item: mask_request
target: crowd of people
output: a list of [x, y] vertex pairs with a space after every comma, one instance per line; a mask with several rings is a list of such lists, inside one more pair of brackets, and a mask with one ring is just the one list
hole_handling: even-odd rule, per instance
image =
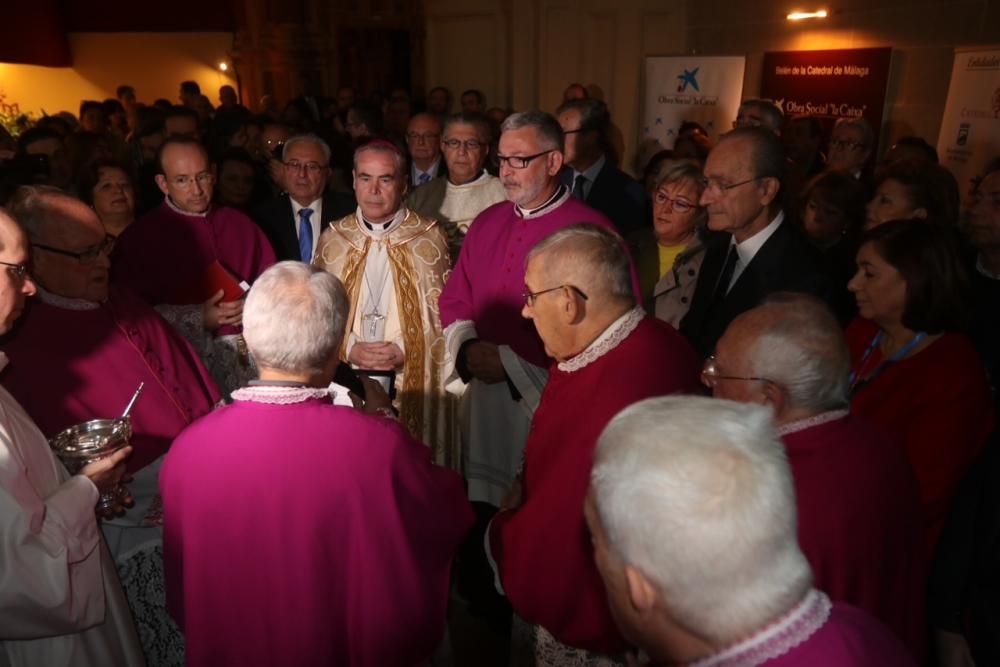
[[[877, 161], [872, 128], [861, 118], [838, 119], [827, 142], [819, 117], [786, 117], [769, 100], [744, 100], [730, 130], [713, 141], [698, 123], [685, 122], [672, 149], [645, 146], [631, 176], [622, 168], [620, 138], [607, 105], [579, 83], [568, 86], [555, 113], [488, 108], [482, 92], [467, 90], [454, 111], [450, 91], [439, 86], [417, 101], [404, 90], [362, 97], [347, 86], [330, 99], [301, 95], [280, 110], [268, 95], [251, 111], [224, 85], [215, 108], [194, 82], [183, 82], [179, 102], [139, 103], [131, 85], [111, 99], [43, 118], [15, 138], [0, 136], [0, 455], [0, 663], [14, 665], [609, 665], [1000, 665], [997, 383], [1000, 378], [1000, 155], [965, 193], [926, 140], [903, 136]], [[129, 445], [69, 475], [46, 440], [87, 420], [116, 418], [139, 386]], [[501, 640], [489, 655], [469, 651], [458, 607]]]

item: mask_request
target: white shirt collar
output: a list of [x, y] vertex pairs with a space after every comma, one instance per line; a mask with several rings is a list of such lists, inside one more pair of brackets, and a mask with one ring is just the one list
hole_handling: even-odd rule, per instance
[[165, 195], [164, 200], [169, 208], [173, 210], [177, 214], [185, 216], [207, 218], [212, 209], [212, 204], [210, 203], [208, 208], [202, 213], [196, 213], [183, 210], [176, 205], [171, 199], [169, 195]]
[[321, 215], [322, 201], [322, 197], [317, 198], [308, 204], [308, 206], [302, 206], [293, 198], [289, 196], [292, 206], [293, 214], [296, 221], [299, 219], [299, 211], [305, 208], [309, 208], [313, 211], [310, 221], [316, 220]]
[[621, 316], [610, 325], [582, 352], [571, 358], [558, 364], [559, 370], [566, 372], [575, 372], [589, 365], [615, 348], [632, 333], [646, 315], [645, 310], [637, 306]]
[[419, 184], [419, 175], [426, 173], [432, 180], [438, 172], [438, 171], [441, 160], [441, 156], [439, 154], [438, 156], [426, 171], [419, 169], [414, 162], [411, 168], [411, 181], [415, 184]]
[[574, 183], [577, 175], [583, 175], [587, 180], [587, 185], [592, 185], [606, 162], [606, 157], [603, 155], [593, 164], [583, 172], [579, 172], [574, 169], [573, 172]]
[[[364, 218], [359, 205], [356, 213], [359, 223], [359, 228], [367, 235], [377, 238], [389, 233], [397, 228], [403, 221], [406, 217], [408, 212], [405, 206], [401, 206], [400, 208], [389, 221], [381, 224], [368, 221]], [[368, 225], [371, 225], [373, 229], [369, 229]]]
[[563, 185], [559, 185], [551, 197], [538, 207], [531, 209], [526, 209], [515, 204], [515, 214], [524, 219], [533, 219], [549, 213], [557, 208], [567, 201], [571, 195], [570, 190]]
[[766, 227], [751, 237], [741, 242], [737, 242], [733, 236], [731, 242], [736, 248], [739, 259], [739, 265], [737, 271], [747, 266], [767, 241], [777, 230], [784, 220], [784, 213], [782, 209], [778, 214]]

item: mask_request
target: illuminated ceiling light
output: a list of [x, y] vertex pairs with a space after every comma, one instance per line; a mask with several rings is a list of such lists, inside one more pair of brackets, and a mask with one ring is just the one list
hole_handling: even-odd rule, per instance
[[786, 20], [795, 21], [818, 18], [826, 18], [829, 13], [825, 10], [818, 10], [809, 12], [797, 11], [789, 13], [786, 17]]
[[227, 63], [225, 62], [220, 62], [218, 66], [219, 70], [223, 72], [226, 72], [229, 68]]

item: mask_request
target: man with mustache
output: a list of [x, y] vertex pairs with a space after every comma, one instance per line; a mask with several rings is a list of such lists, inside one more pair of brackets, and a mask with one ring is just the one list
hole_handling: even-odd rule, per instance
[[362, 373], [381, 378], [387, 390], [395, 390], [395, 407], [399, 410], [400, 421], [412, 436], [428, 444], [437, 463], [452, 467], [459, 465], [452, 445], [458, 440], [454, 433], [453, 402], [444, 394], [441, 372], [444, 362], [442, 333], [437, 302], [450, 266], [446, 235], [435, 220], [421, 216], [402, 205], [408, 182], [406, 161], [400, 149], [386, 140], [374, 140], [357, 148], [354, 155], [353, 183], [358, 206], [357, 212], [330, 223], [320, 237], [313, 263], [343, 281], [351, 303], [343, 345], [343, 358]]

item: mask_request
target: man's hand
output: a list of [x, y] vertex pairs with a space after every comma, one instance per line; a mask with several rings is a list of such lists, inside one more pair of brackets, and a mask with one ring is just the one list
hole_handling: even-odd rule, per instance
[[[88, 478], [97, 488], [101, 494], [109, 493], [115, 490], [118, 484], [123, 481], [125, 474], [125, 460], [132, 452], [132, 446], [127, 446], [106, 457], [88, 464], [81, 469], [79, 474]], [[118, 501], [110, 508], [101, 512], [101, 517], [110, 518], [123, 512], [127, 507], [131, 507], [134, 501], [131, 495], [127, 492], [118, 496]]]
[[392, 404], [388, 395], [378, 382], [368, 377], [362, 375], [360, 378], [365, 390], [364, 404], [361, 409], [367, 414], [380, 414], [387, 410], [392, 410]]
[[229, 325], [239, 326], [241, 324], [244, 301], [240, 300], [228, 302], [222, 302], [224, 291], [220, 290], [202, 305], [203, 325], [207, 331], [214, 331], [222, 326]]
[[500, 506], [500, 510], [515, 510], [519, 508], [523, 501], [523, 490], [521, 478], [517, 477], [513, 482], [511, 487], [502, 500]]
[[501, 361], [497, 344], [482, 341], [478, 341], [467, 345], [465, 353], [465, 357], [468, 370], [476, 378], [488, 384], [493, 384], [506, 381], [506, 374]]
[[402, 350], [395, 343], [383, 342], [374, 343], [356, 342], [352, 347], [347, 361], [359, 368], [370, 370], [393, 370], [403, 365], [404, 357]]

